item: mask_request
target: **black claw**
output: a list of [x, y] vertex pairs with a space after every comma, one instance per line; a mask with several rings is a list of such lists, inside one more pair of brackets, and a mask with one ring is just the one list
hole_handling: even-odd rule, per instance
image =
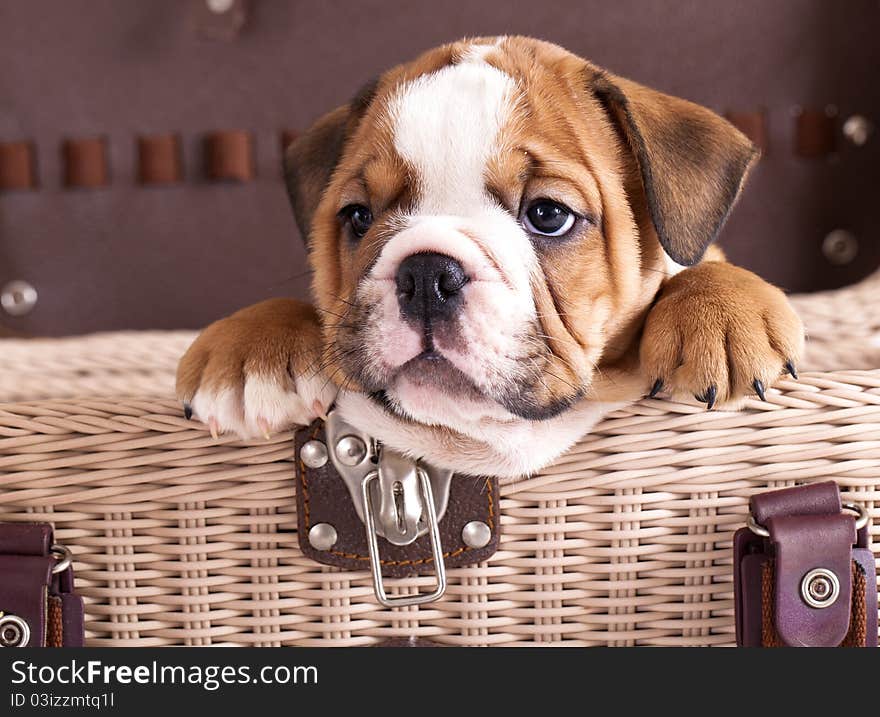
[[713, 385], [708, 388], [704, 394], [694, 397], [700, 402], [705, 402], [707, 405], [707, 410], [711, 410], [715, 404], [717, 396], [717, 387]]
[[187, 420], [189, 420], [192, 418], [193, 412], [192, 408], [188, 403], [184, 403], [184, 415]]
[[798, 375], [795, 368], [794, 363], [790, 360], [785, 363], [785, 368], [788, 372], [794, 379], [798, 379]]
[[650, 398], [654, 398], [661, 391], [663, 387], [663, 383], [664, 383], [662, 379], [657, 379], [654, 383], [648, 396]]
[[753, 386], [759, 398], [763, 401], [767, 401], [765, 394], [765, 388], [763, 382], [759, 379], [754, 379]]

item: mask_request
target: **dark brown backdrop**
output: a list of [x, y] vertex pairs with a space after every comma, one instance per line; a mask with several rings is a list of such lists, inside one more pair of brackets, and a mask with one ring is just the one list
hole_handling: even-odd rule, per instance
[[[347, 100], [366, 79], [428, 47], [465, 35], [519, 33], [548, 38], [621, 74], [723, 111], [753, 113], [765, 107], [768, 149], [721, 240], [731, 257], [792, 291], [835, 287], [860, 279], [880, 263], [876, 210], [880, 169], [880, 142], [875, 134], [862, 148], [849, 143], [839, 130], [844, 120], [857, 112], [880, 124], [880, 94], [877, 90], [879, 3], [874, 0], [737, 0], [556, 0], [456, 2], [449, 0], [252, 0], [240, 33], [226, 32], [229, 15], [215, 18], [197, 0], [7, 0], [0, 5], [0, 142], [33, 141], [39, 188], [0, 192], [0, 285], [21, 278], [38, 288], [39, 300], [32, 312], [17, 319], [0, 313], [0, 326], [46, 336], [107, 329], [197, 327], [242, 306], [272, 295], [307, 296], [304, 255], [280, 181], [280, 131], [304, 127], [320, 113]], [[209, 131], [234, 129], [253, 133], [255, 177], [250, 181], [212, 181], [204, 171], [203, 136]], [[138, 183], [137, 136], [176, 132], [181, 140], [184, 178], [180, 183], [147, 187]], [[61, 141], [104, 136], [109, 174], [106, 187], [65, 188]], [[822, 239], [833, 229], [846, 229], [859, 242], [856, 259], [834, 266], [822, 253]], [[818, 155], [807, 159], [795, 154], [797, 108], [805, 110], [802, 149]], [[828, 105], [838, 108], [836, 121], [821, 120]]]

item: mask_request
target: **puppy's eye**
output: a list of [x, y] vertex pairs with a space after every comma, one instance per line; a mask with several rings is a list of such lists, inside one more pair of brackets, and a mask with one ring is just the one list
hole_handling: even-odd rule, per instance
[[574, 224], [576, 217], [574, 213], [563, 205], [543, 198], [531, 204], [527, 210], [523, 219], [523, 223], [526, 229], [533, 233], [545, 236], [561, 236], [570, 230]]
[[360, 238], [366, 234], [374, 220], [370, 209], [362, 205], [354, 204], [345, 207], [339, 213], [340, 217], [349, 222], [353, 233], [355, 237]]

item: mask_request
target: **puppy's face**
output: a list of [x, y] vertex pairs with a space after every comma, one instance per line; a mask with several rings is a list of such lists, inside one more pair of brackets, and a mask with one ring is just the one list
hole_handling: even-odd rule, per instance
[[371, 393], [393, 411], [421, 422], [461, 428], [481, 419], [541, 419], [557, 415], [587, 393], [598, 365], [620, 358], [630, 346], [670, 257], [682, 265], [697, 262], [726, 216], [753, 155], [747, 140], [709, 111], [607, 75], [556, 46], [524, 38], [494, 38], [444, 46], [391, 71], [349, 105], [325, 117], [287, 152], [288, 182], [300, 227], [308, 234], [316, 300], [324, 318], [327, 373], [340, 385]]

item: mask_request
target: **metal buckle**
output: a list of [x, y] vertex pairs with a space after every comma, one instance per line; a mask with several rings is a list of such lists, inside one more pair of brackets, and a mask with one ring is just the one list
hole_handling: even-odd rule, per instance
[[430, 479], [425, 471], [419, 467], [414, 468], [421, 494], [421, 501], [427, 520], [427, 529], [430, 539], [433, 559], [436, 570], [436, 587], [432, 592], [423, 594], [389, 597], [385, 590], [382, 576], [372, 491], [371, 486], [374, 481], [382, 481], [382, 466], [380, 462], [379, 470], [372, 472], [365, 477], [362, 483], [362, 498], [365, 508], [365, 525], [374, 589], [378, 601], [385, 607], [402, 607], [432, 602], [442, 597], [446, 589], [446, 575], [439, 532], [439, 522], [436, 514]]
[[[345, 482], [357, 513], [365, 525], [368, 548], [375, 592], [380, 603], [389, 608], [425, 603], [439, 599], [445, 592], [446, 580], [439, 526], [448, 504], [452, 472], [421, 463], [381, 445], [370, 436], [342, 420], [337, 411], [330, 411], [325, 426], [328, 454], [335, 468]], [[388, 597], [382, 579], [378, 540], [379, 535], [396, 546], [407, 546], [425, 534], [429, 535], [436, 572], [436, 587], [432, 592], [413, 596]]]
[[[848, 510], [857, 514], [855, 525], [856, 530], [860, 530], [867, 525], [869, 518], [868, 512], [862, 505], [854, 503], [842, 503], [842, 508]], [[765, 538], [770, 536], [768, 529], [757, 522], [753, 515], [750, 513], [747, 519], [747, 525], [750, 530], [757, 535]]]
[[[425, 510], [418, 510], [413, 500], [420, 500], [415, 472], [416, 466], [425, 471], [430, 479], [434, 508], [438, 521], [443, 519], [448, 503], [450, 486], [453, 472], [422, 463], [379, 445], [372, 437], [344, 421], [335, 410], [330, 410], [325, 425], [327, 450], [334, 467], [345, 482], [358, 516], [366, 524], [362, 487], [362, 482], [381, 465], [385, 479], [373, 488], [373, 497], [381, 506], [380, 513], [376, 520], [377, 534], [396, 545], [408, 545], [429, 531], [429, 525], [423, 520], [415, 526], [414, 521]], [[399, 481], [402, 485], [403, 494], [400, 487], [394, 488]]]

